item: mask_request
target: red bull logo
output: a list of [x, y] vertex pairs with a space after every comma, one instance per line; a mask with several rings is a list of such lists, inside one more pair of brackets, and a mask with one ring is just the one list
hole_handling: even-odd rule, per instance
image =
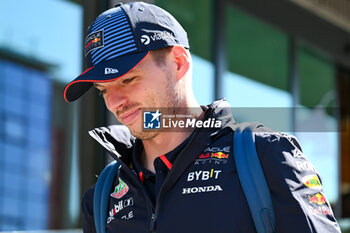
[[200, 154], [199, 157], [201, 159], [209, 158], [210, 157], [210, 153], [205, 153], [207, 154]]
[[[196, 165], [208, 163], [217, 164], [223, 164], [227, 163], [227, 160], [229, 156], [229, 148], [231, 147], [227, 146], [229, 147], [219, 148], [220, 147], [207, 148], [204, 152], [204, 153], [199, 154], [198, 158], [195, 163]], [[222, 152], [226, 152], [227, 150], [227, 154]]]
[[310, 206], [309, 205], [309, 210], [312, 214], [317, 215], [331, 215], [332, 213], [332, 211], [326, 206], [319, 206], [315, 208], [316, 207]]
[[321, 183], [318, 178], [317, 175], [310, 175], [306, 176], [302, 178], [302, 183], [303, 181], [304, 185], [312, 189], [318, 189], [318, 190], [322, 189], [322, 187]]
[[101, 40], [100, 38], [96, 38], [88, 42], [85, 46], [86, 48], [90, 46], [92, 44], [96, 43]]
[[85, 56], [90, 52], [95, 49], [96, 49], [100, 48], [104, 46], [104, 41], [103, 30], [99, 30], [91, 33], [86, 37], [85, 42]]
[[211, 157], [221, 159], [227, 159], [229, 156], [229, 154], [227, 154], [220, 152], [215, 152], [217, 153], [213, 153], [212, 152]]
[[327, 202], [326, 198], [320, 193], [315, 194], [314, 196], [308, 195], [310, 205], [311, 204], [313, 204], [314, 203], [321, 206], [322, 205], [326, 204]]

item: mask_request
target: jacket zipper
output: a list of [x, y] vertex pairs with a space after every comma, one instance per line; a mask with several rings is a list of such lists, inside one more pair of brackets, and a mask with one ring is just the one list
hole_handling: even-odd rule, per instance
[[[156, 224], [157, 218], [159, 215], [160, 198], [161, 195], [160, 194], [162, 193], [162, 189], [161, 187], [159, 194], [158, 192], [158, 196], [156, 200], [155, 207], [155, 212], [153, 208], [153, 211], [152, 216], [150, 224], [150, 232], [154, 233], [155, 231], [156, 233]], [[163, 182], [163, 184], [162, 187], [164, 184]]]
[[156, 217], [156, 215], [153, 211], [150, 224], [150, 229], [149, 227], [150, 232], [155, 232]]

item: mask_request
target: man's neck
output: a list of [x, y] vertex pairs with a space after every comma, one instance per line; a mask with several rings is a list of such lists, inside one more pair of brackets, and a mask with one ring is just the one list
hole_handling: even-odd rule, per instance
[[[153, 163], [156, 158], [169, 152], [173, 150], [189, 137], [194, 130], [180, 130], [182, 131], [170, 132], [161, 132], [151, 140], [142, 140], [143, 146], [142, 159], [142, 163], [145, 168], [154, 173], [155, 171]], [[199, 113], [194, 113], [196, 118], [199, 119], [203, 117], [204, 112], [200, 111]]]

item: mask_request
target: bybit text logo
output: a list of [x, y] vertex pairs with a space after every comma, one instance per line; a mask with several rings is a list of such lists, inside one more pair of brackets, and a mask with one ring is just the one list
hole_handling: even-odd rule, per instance
[[221, 172], [221, 170], [216, 170], [212, 169], [209, 171], [201, 171], [203, 170], [188, 173], [188, 176], [187, 181], [196, 181], [201, 180], [203, 181], [211, 179], [218, 179]]
[[160, 118], [161, 114], [158, 109], [156, 112], [150, 111], [145, 111], [143, 114], [143, 128], [146, 129], [160, 129], [161, 125], [161, 121]]

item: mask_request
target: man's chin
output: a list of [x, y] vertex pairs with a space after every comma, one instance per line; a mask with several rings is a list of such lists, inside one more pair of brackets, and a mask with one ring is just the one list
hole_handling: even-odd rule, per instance
[[151, 140], [156, 137], [159, 133], [160, 132], [153, 132], [155, 131], [149, 132], [145, 132], [138, 130], [134, 130], [131, 128], [129, 128], [130, 131], [132, 135], [141, 140]]

